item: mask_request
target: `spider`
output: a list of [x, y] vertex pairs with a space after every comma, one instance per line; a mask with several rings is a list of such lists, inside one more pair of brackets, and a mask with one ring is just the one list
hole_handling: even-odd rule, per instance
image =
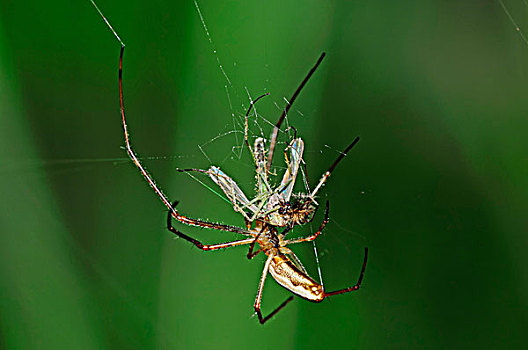
[[[260, 280], [254, 306], [259, 321], [262, 325], [288, 304], [294, 297], [289, 297], [273, 311], [264, 317], [261, 311], [262, 292], [265, 280], [268, 273], [282, 286], [297, 295], [312, 302], [320, 302], [327, 297], [358, 290], [363, 279], [367, 261], [368, 249], [365, 248], [363, 264], [356, 284], [350, 287], [330, 292], [325, 291], [322, 285], [311, 278], [298, 258], [287, 246], [293, 244], [315, 240], [322, 232], [329, 220], [329, 201], [326, 202], [324, 218], [317, 231], [308, 237], [285, 239], [287, 233], [296, 225], [301, 225], [312, 220], [318, 205], [314, 198], [316, 194], [338, 164], [358, 141], [359, 137], [355, 139], [339, 156], [324, 174], [312, 193], [296, 195], [291, 201], [293, 188], [302, 159], [304, 144], [301, 138], [294, 138], [284, 152], [287, 164], [287, 168], [280, 184], [274, 188], [269, 183], [267, 177], [270, 168], [279, 129], [291, 106], [306, 83], [324, 58], [324, 52], [296, 90], [286, 106], [273, 130], [267, 161], [265, 155], [265, 140], [257, 137], [252, 150], [247, 139], [247, 119], [253, 106], [264, 94], [251, 103], [245, 118], [245, 142], [255, 161], [257, 184], [257, 196], [250, 201], [234, 181], [217, 167], [212, 166], [209, 170], [193, 169], [185, 169], [181, 171], [197, 171], [205, 173], [218, 185], [231, 201], [236, 211], [242, 213], [246, 222], [246, 228], [210, 222], [185, 216], [176, 211], [177, 202], [171, 203], [141, 163], [131, 145], [125, 115], [122, 80], [123, 74], [122, 66], [125, 45], [95, 3], [91, 0], [95, 8], [121, 45], [119, 60], [118, 80], [120, 107], [126, 150], [130, 158], [157, 195], [169, 210], [167, 221], [168, 230], [204, 251], [209, 251], [249, 244], [248, 260], [263, 252], [267, 257]], [[206, 245], [176, 229], [172, 224], [172, 218], [184, 224], [240, 234], [246, 237], [240, 240], [218, 244]], [[288, 149], [292, 152], [288, 161], [287, 153]], [[255, 250], [257, 243], [259, 248]]]

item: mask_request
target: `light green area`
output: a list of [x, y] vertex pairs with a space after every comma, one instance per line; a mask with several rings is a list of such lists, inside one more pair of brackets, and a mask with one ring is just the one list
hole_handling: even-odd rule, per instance
[[[528, 343], [528, 260], [527, 256], [528, 140], [528, 48], [498, 2], [394, 1], [333, 2], [323, 1], [199, 2], [215, 47], [209, 43], [193, 1], [101, 1], [97, 2], [127, 46], [124, 63], [125, 99], [132, 142], [140, 156], [161, 158], [144, 162], [171, 200], [180, 200], [179, 209], [186, 215], [243, 226], [243, 220], [220, 198], [175, 168], [220, 166], [250, 195], [254, 191], [252, 165], [247, 151], [238, 159], [231, 147], [242, 144], [239, 117], [248, 105], [246, 87], [252, 97], [271, 91], [257, 106], [259, 113], [274, 123], [283, 105], [323, 50], [328, 55], [296, 103], [288, 121], [305, 141], [305, 158], [311, 185], [356, 134], [362, 140], [337, 169], [321, 193], [320, 202], [331, 200], [331, 222], [317, 242], [325, 285], [330, 291], [355, 283], [366, 245], [371, 251], [363, 288], [354, 294], [338, 296], [317, 305], [297, 298], [263, 328], [251, 314], [264, 256], [247, 261], [245, 248], [203, 253], [164, 230], [166, 210], [133, 166], [125, 161], [117, 88], [119, 45], [88, 0], [67, 3], [50, 1], [0, 2], [0, 346], [7, 349], [292, 348], [525, 348]], [[263, 310], [270, 311], [290, 295], [269, 278], [264, 290]], [[181, 230], [208, 243], [228, 241], [234, 235], [179, 226]], [[528, 27], [528, 8], [523, 0], [504, 1], [520, 28]], [[314, 277], [318, 275], [311, 244], [293, 248]], [[258, 123], [267, 135], [272, 129], [262, 120]], [[282, 165], [283, 157], [279, 148], [274, 164]], [[230, 85], [221, 72], [217, 58], [231, 81]], [[308, 226], [295, 234], [309, 233], [314, 228]], [[313, 226], [323, 218], [320, 210]]]

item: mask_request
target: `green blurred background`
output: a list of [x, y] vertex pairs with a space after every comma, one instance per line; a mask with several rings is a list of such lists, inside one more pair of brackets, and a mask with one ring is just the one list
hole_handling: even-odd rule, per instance
[[[256, 348], [525, 348], [528, 344], [528, 238], [528, 137], [528, 48], [498, 1], [200, 1], [200, 6], [215, 45], [210, 45], [192, 1], [97, 1], [128, 47], [125, 54], [125, 98], [132, 141], [141, 156], [160, 158], [144, 162], [170, 198], [180, 200], [180, 210], [187, 215], [243, 226], [240, 215], [208, 189], [174, 168], [219, 166], [234, 177], [248, 194], [253, 190], [252, 166], [246, 151], [240, 159], [231, 150], [242, 141], [233, 124], [247, 107], [246, 87], [253, 97], [268, 91], [273, 95], [259, 103], [259, 113], [272, 122], [278, 117], [284, 98], [290, 95], [323, 50], [329, 54], [297, 102], [288, 120], [305, 140], [309, 179], [314, 183], [340, 150], [359, 134], [362, 139], [329, 180], [320, 200], [331, 199], [331, 223], [317, 241], [325, 284], [329, 290], [353, 284], [360, 269], [364, 245], [371, 250], [362, 290], [314, 304], [298, 298], [263, 327], [251, 314], [264, 256], [247, 261], [244, 247], [204, 254], [164, 230], [166, 210], [126, 157], [118, 107], [117, 72], [119, 45], [88, 1], [28, 1], [0, 0], [0, 340], [5, 349]], [[264, 291], [263, 310], [270, 311], [290, 294], [269, 278]], [[504, 2], [520, 28], [528, 27], [528, 8], [523, 0], [509, 0]], [[209, 243], [234, 239], [232, 235], [178, 226], [182, 230]], [[294, 247], [313, 277], [318, 274], [311, 244]], [[231, 81], [229, 85], [219, 69], [218, 57]], [[308, 226], [295, 232], [301, 234], [314, 229]]]

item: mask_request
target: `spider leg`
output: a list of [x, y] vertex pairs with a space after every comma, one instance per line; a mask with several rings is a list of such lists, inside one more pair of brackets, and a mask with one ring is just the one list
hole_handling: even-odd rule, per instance
[[[253, 243], [254, 239], [252, 238], [218, 244], [210, 245], [205, 245], [197, 240], [192, 238], [177, 230], [172, 224], [172, 216], [170, 211], [167, 218], [167, 229], [171, 232], [184, 239], [190, 242], [198, 248], [205, 251], [215, 250], [237, 246], [242, 245]], [[176, 202], [172, 206], [174, 209], [178, 202]]]
[[122, 78], [123, 74], [122, 68], [125, 45], [121, 42], [118, 77], [119, 85], [120, 108], [122, 120], [122, 124], [124, 133], [126, 150], [130, 158], [134, 164], [139, 170], [145, 179], [165, 205], [175, 219], [184, 224], [212, 229], [237, 233], [247, 235], [253, 235], [248, 231], [234, 226], [212, 223], [197, 219], [189, 218], [180, 214], [172, 207], [170, 202], [167, 197], [158, 186], [137, 157], [131, 145], [126, 121], [124, 103]]
[[285, 237], [286, 234], [294, 228], [294, 227], [295, 226], [291, 225], [287, 227], [280, 233], [283, 236], [281, 237]]
[[318, 184], [312, 192], [310, 196], [313, 198], [315, 195], [326, 181], [331, 174], [332, 172], [339, 163], [347, 154], [357, 143], [359, 141], [359, 137], [356, 137], [350, 145], [342, 152], [340, 154], [334, 162], [329, 168], [322, 176]]
[[287, 103], [272, 132], [269, 151], [266, 167], [268, 171], [270, 170], [274, 151], [276, 144], [278, 133], [280, 129], [282, 123], [291, 107], [299, 94], [304, 87], [307, 82], [316, 70], [322, 61], [326, 54], [323, 52], [319, 58], [316, 63], [310, 70], [306, 76], [297, 88], [294, 93], [290, 99]]
[[273, 311], [265, 317], [263, 317], [260, 307], [262, 299], [262, 293], [264, 284], [269, 268], [270, 263], [274, 256], [275, 255], [271, 254], [266, 261], [261, 277], [259, 285], [256, 299], [254, 305], [254, 309], [258, 316], [260, 324], [263, 324], [276, 314], [283, 308], [293, 299], [293, 295], [289, 297]]
[[303, 242], [312, 241], [316, 239], [322, 232], [329, 220], [329, 201], [327, 201], [326, 204], [325, 215], [323, 221], [320, 226], [317, 232], [310, 236], [306, 237], [289, 240], [284, 240], [284, 245], [286, 246], [290, 244], [294, 244]]
[[325, 298], [329, 296], [342, 294], [345, 293], [358, 290], [359, 289], [363, 279], [365, 270], [366, 268], [368, 252], [368, 248], [366, 246], [365, 248], [364, 257], [364, 261], [362, 267], [359, 278], [356, 284], [353, 286], [343, 289], [331, 292], [325, 292]]
[[273, 311], [265, 317], [263, 317], [261, 312], [260, 309], [255, 309], [259, 318], [259, 322], [262, 324], [264, 324], [266, 322], [276, 314], [290, 302], [293, 300], [293, 296], [290, 296]]
[[252, 236], [253, 235], [250, 231], [234, 226], [216, 223], [212, 223], [204, 220], [190, 218], [182, 215], [178, 213], [175, 209], [169, 208], [170, 212], [169, 216], [170, 215], [180, 222], [187, 225], [196, 226], [204, 228], [212, 229], [241, 234], [248, 236]]
[[247, 258], [251, 260], [253, 258], [264, 250], [263, 248], [259, 248], [257, 251], [253, 252], [255, 245], [262, 233], [263, 232], [259, 232], [259, 233], [253, 240], [250, 245], [249, 250], [247, 256]]

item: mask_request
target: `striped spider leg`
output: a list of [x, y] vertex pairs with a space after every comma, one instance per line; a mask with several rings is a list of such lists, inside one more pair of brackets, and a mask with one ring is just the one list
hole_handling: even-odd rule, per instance
[[[108, 27], [121, 45], [119, 59], [118, 82], [121, 118], [125, 141], [125, 147], [129, 157], [145, 179], [160, 199], [168, 209], [173, 218], [182, 223], [187, 225], [236, 233], [247, 236], [252, 236], [252, 233], [246, 229], [235, 226], [209, 222], [204, 220], [191, 218], [180, 214], [171, 204], [168, 198], [147, 171], [137, 156], [131, 145], [130, 139], [130, 135], [128, 131], [125, 114], [123, 87], [123, 60], [125, 45], [104, 15], [93, 0], [90, 0], [93, 5]], [[181, 237], [194, 243], [190, 238], [182, 234]], [[204, 245], [198, 244], [194, 244], [199, 248], [205, 250]]]

